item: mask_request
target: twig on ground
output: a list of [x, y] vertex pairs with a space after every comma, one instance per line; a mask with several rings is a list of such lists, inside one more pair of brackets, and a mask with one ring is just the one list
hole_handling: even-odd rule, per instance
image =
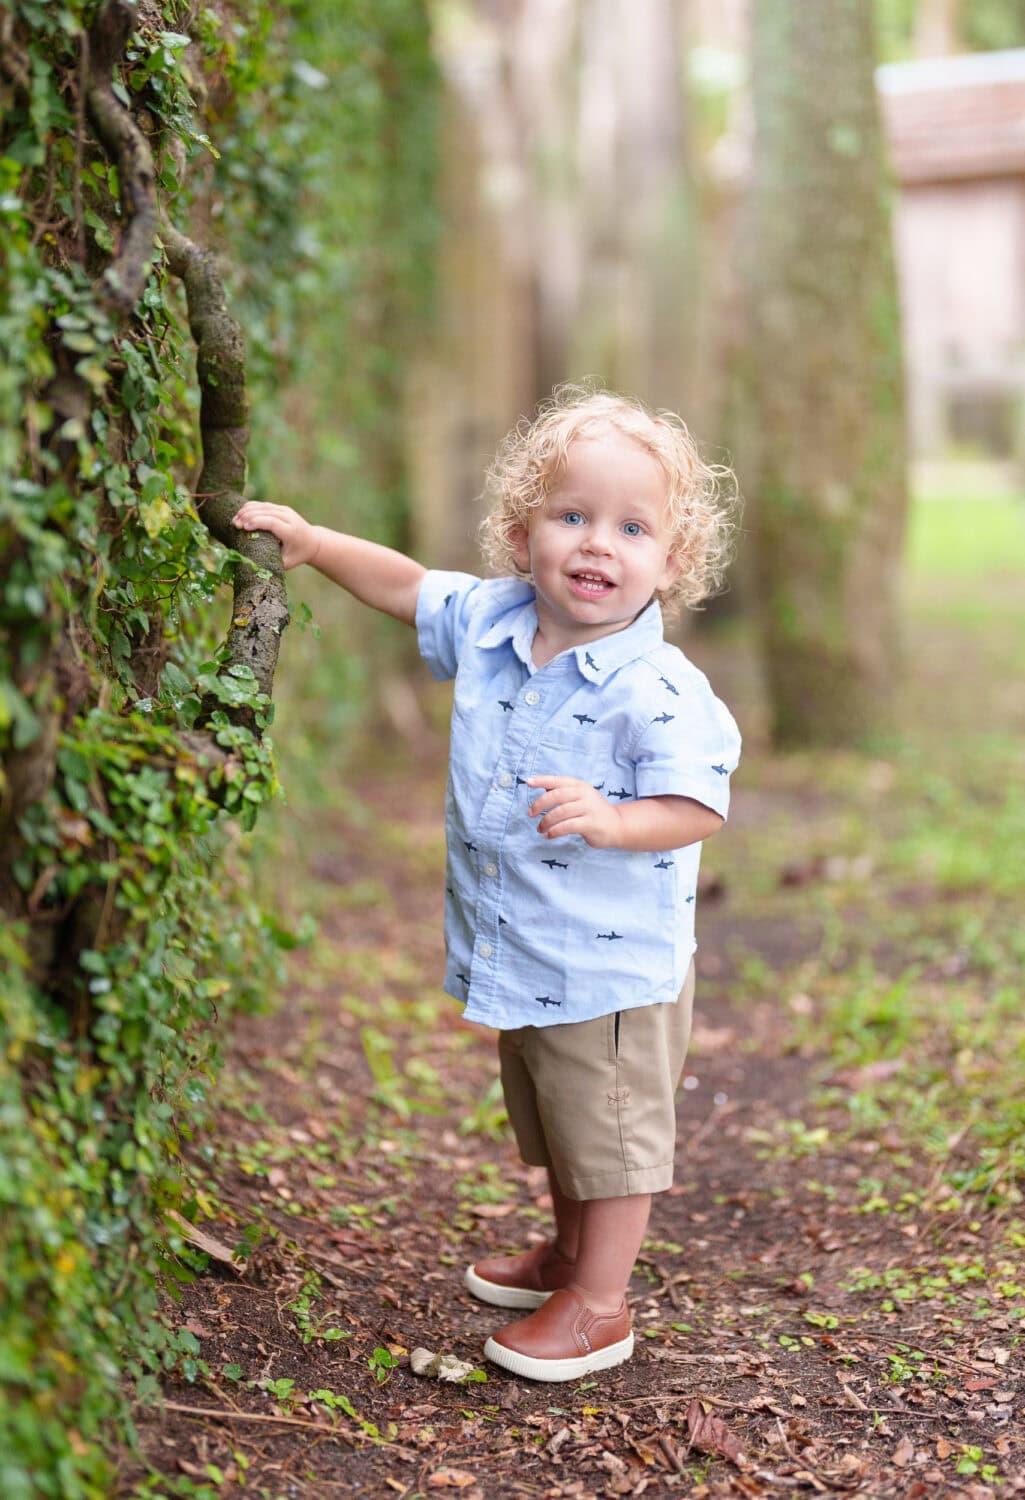
[[269, 1424], [295, 1426], [313, 1430], [324, 1436], [336, 1436], [349, 1443], [353, 1443], [352, 1436], [340, 1428], [326, 1429], [323, 1424], [301, 1419], [268, 1414], [239, 1412], [226, 1408], [202, 1408], [169, 1401], [164, 1401], [163, 1406], [167, 1410], [190, 1416], [210, 1418], [227, 1422], [237, 1420]]

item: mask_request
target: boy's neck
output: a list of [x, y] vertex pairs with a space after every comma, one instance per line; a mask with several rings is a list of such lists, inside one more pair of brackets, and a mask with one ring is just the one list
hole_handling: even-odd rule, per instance
[[621, 632], [634, 624], [636, 619], [610, 625], [608, 629], [596, 628], [594, 633], [581, 635], [574, 632], [561, 632], [550, 625], [546, 627], [540, 620], [531, 645], [531, 658], [535, 668], [540, 669], [562, 653]]

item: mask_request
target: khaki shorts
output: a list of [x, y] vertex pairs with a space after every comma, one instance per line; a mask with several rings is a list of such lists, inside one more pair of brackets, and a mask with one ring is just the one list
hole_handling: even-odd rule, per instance
[[563, 1192], [572, 1199], [587, 1200], [664, 1191], [672, 1185], [676, 1134], [675, 1098], [690, 1037], [694, 984], [693, 964], [678, 1001], [644, 1006], [582, 1022], [502, 1031], [499, 1036], [499, 1059], [506, 1106], [522, 1158], [527, 1164], [551, 1167]]

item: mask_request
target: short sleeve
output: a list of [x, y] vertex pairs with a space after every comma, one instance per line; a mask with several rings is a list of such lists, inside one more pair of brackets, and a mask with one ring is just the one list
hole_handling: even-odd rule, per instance
[[442, 681], [455, 677], [475, 603], [483, 583], [481, 579], [462, 572], [430, 570], [424, 575], [418, 595], [415, 621], [420, 652], [435, 680]]
[[635, 763], [636, 788], [638, 797], [674, 795], [690, 798], [727, 818], [730, 777], [739, 762], [741, 739], [737, 726], [727, 707], [713, 694], [706, 680], [699, 676], [673, 704], [673, 711], [656, 716], [642, 731], [631, 752]]

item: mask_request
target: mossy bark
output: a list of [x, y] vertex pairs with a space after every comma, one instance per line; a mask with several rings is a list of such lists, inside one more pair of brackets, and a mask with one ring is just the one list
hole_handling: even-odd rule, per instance
[[[244, 501], [249, 430], [244, 337], [237, 321], [230, 313], [215, 256], [166, 223], [161, 228], [169, 269], [185, 286], [190, 330], [197, 349], [197, 377], [201, 394], [200, 425], [204, 460], [198, 482], [198, 507], [211, 534], [224, 545], [242, 553], [254, 567], [235, 566], [232, 622], [226, 639], [232, 662], [252, 669], [260, 691], [271, 697], [281, 635], [290, 621], [279, 542], [269, 534], [248, 535], [232, 527], [232, 518]], [[230, 717], [252, 729], [256, 725], [250, 709], [233, 709]], [[203, 718], [218, 705], [213, 700], [204, 706]]]
[[815, 7], [799, 7], [790, 0], [759, 0], [753, 11], [756, 140], [746, 253], [749, 308], [748, 413], [742, 448], [742, 477], [754, 543], [753, 581], [776, 743], [856, 743], [888, 727], [899, 666], [897, 591], [906, 509], [906, 461], [898, 303], [889, 218], [889, 191], [875, 91], [871, 9], [858, 0], [821, 0]]

